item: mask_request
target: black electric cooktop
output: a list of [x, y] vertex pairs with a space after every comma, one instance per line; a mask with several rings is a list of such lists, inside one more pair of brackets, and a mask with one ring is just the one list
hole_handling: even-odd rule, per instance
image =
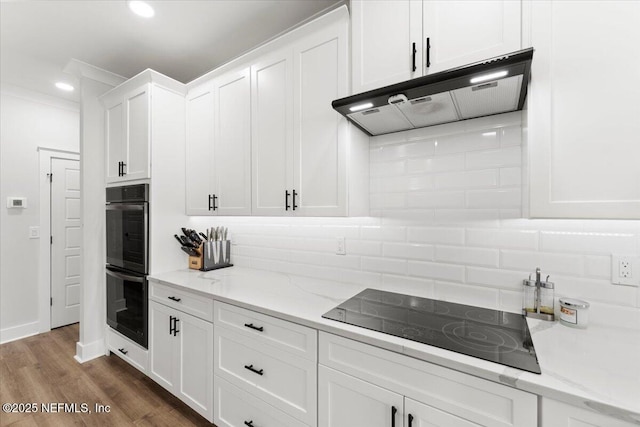
[[434, 346], [534, 373], [541, 373], [526, 320], [523, 315], [448, 302], [394, 293], [372, 289], [366, 289], [323, 315], [322, 317]]

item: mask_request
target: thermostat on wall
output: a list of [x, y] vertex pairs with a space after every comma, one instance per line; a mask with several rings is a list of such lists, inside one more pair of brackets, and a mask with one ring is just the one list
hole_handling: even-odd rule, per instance
[[7, 208], [26, 208], [27, 206], [27, 198], [25, 197], [8, 197], [7, 200]]

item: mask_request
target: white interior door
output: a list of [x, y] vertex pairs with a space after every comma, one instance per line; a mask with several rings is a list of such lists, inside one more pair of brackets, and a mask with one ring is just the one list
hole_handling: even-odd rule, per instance
[[52, 178], [51, 193], [51, 300], [51, 327], [54, 328], [79, 322], [80, 295], [80, 272], [81, 232], [80, 209], [80, 186], [79, 161], [75, 160], [52, 158], [51, 163]]

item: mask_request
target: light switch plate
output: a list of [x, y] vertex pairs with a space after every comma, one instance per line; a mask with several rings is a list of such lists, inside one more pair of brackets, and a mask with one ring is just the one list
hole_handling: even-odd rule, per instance
[[39, 230], [39, 226], [32, 226], [30, 227], [29, 228], [29, 239], [36, 239], [40, 237]]
[[337, 237], [337, 241], [336, 252], [337, 255], [345, 255], [346, 253], [346, 248], [345, 237]]
[[640, 257], [634, 256], [626, 256], [613, 254], [612, 257], [612, 284], [640, 287]]

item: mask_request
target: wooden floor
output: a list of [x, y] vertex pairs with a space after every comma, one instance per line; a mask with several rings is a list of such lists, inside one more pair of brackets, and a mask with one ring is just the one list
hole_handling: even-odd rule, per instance
[[81, 364], [74, 361], [75, 347], [79, 334], [79, 325], [75, 324], [54, 330], [50, 332], [0, 345], [0, 403], [55, 403], [76, 403], [79, 409], [82, 403], [86, 403], [93, 411], [95, 404], [110, 405], [111, 413], [10, 413], [0, 412], [0, 426], [209, 426], [213, 426], [191, 409], [144, 375], [115, 355], [100, 358]]

